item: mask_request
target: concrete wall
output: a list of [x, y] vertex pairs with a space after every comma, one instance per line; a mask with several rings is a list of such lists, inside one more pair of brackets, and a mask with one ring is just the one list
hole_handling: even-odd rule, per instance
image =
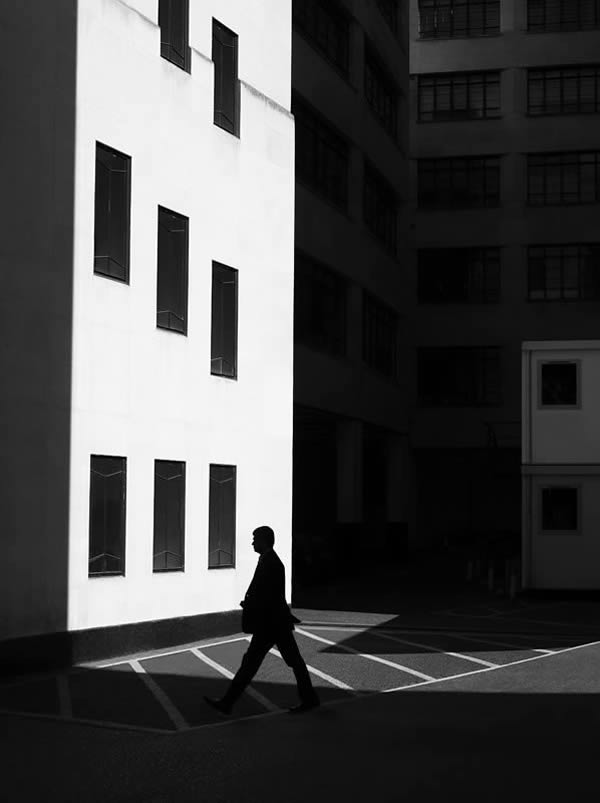
[[[291, 550], [291, 497], [293, 242], [293, 122], [289, 112], [290, 2], [265, 0], [254, 14], [242, 2], [193, 2], [190, 20], [191, 75], [160, 57], [155, 4], [137, 4], [150, 18], [115, 0], [81, 0], [79, 30], [73, 381], [73, 418], [69, 628], [76, 629], [237, 608], [256, 564], [250, 531], [267, 522], [276, 530], [276, 548], [289, 569]], [[132, 156], [130, 285], [121, 284], [93, 275], [94, 166], [96, 140]], [[87, 578], [89, 454], [127, 456], [126, 577]], [[156, 328], [157, 205], [162, 205], [190, 217], [188, 337]], [[152, 574], [153, 459], [184, 460], [187, 468], [185, 573]], [[239, 270], [238, 381], [210, 375], [210, 338], [212, 259]], [[237, 553], [235, 569], [208, 570], [208, 491], [210, 462], [237, 465]], [[241, 81], [241, 135], [239, 139], [213, 125], [212, 15], [239, 34], [239, 74]]]
[[75, 100], [76, 0], [56, 0], [50, 4], [24, 0], [0, 7], [3, 71], [0, 93], [3, 112], [2, 133], [2, 172], [3, 182], [0, 248], [1, 271], [0, 316], [3, 331], [0, 340], [0, 476], [0, 508], [2, 556], [0, 567], [0, 639], [16, 634], [65, 629], [67, 624], [68, 576], [70, 420], [73, 257], [73, 208]]

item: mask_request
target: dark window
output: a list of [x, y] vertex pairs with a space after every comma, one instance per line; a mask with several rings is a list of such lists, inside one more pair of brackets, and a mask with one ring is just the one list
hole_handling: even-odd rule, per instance
[[367, 365], [387, 377], [394, 378], [397, 372], [398, 316], [393, 310], [369, 294], [365, 292], [363, 298], [363, 358]]
[[423, 347], [418, 349], [418, 387], [419, 403], [423, 406], [446, 406], [450, 407], [495, 406], [501, 404], [501, 380], [500, 349], [496, 347]]
[[190, 71], [190, 49], [188, 45], [188, 32], [189, 0], [159, 0], [159, 22], [161, 38], [161, 56], [186, 71]]
[[418, 77], [418, 118], [421, 122], [444, 121], [453, 121], [494, 118], [500, 116], [500, 72], [453, 73], [422, 75]]
[[369, 229], [391, 253], [395, 255], [397, 246], [397, 221], [398, 199], [393, 189], [372, 165], [365, 161], [364, 166], [363, 207], [363, 218], [366, 225]]
[[211, 337], [211, 374], [231, 378], [237, 378], [237, 333], [238, 271], [222, 264], [213, 261], [212, 282], [212, 314]]
[[125, 518], [126, 496], [126, 458], [91, 455], [90, 487], [89, 565], [89, 576], [102, 575], [125, 575]]
[[336, 356], [345, 354], [346, 340], [346, 282], [329, 269], [297, 252], [295, 257], [294, 322], [295, 341], [316, 350]]
[[398, 88], [386, 69], [382, 64], [371, 46], [366, 43], [365, 48], [364, 76], [365, 88], [365, 96], [370, 107], [387, 132], [395, 139], [397, 135], [398, 97]]
[[326, 58], [331, 62], [347, 77], [349, 69], [349, 24], [347, 16], [333, 0], [293, 0], [293, 23], [296, 29]]
[[96, 147], [95, 205], [94, 247], [94, 272], [103, 275], [126, 282], [129, 278], [130, 203], [131, 158], [97, 142]]
[[600, 300], [600, 244], [575, 244], [571, 245], [553, 245], [531, 246], [528, 251], [528, 299], [533, 301]]
[[578, 362], [556, 361], [541, 363], [541, 406], [578, 406]]
[[229, 465], [218, 465], [210, 464], [209, 516], [209, 549], [208, 564], [209, 568], [226, 567], [235, 567], [236, 502], [236, 467]]
[[600, 28], [600, 0], [528, 0], [528, 31], [535, 32], [570, 31]]
[[528, 204], [538, 206], [577, 204], [590, 204], [600, 202], [600, 151], [575, 152], [528, 154]]
[[420, 303], [497, 303], [500, 299], [500, 249], [496, 247], [483, 248], [422, 249], [418, 253], [418, 298]]
[[238, 36], [220, 23], [213, 19], [213, 41], [212, 59], [214, 63], [214, 124], [239, 137], [239, 122], [240, 100], [238, 73]]
[[380, 12], [391, 30], [394, 34], [398, 34], [399, 22], [399, 17], [398, 0], [377, 0], [377, 5]]
[[328, 200], [346, 210], [348, 196], [348, 164], [349, 160], [348, 145], [335, 129], [305, 103], [300, 101], [295, 95], [293, 109], [295, 117], [296, 143], [296, 177]]
[[500, 0], [419, 0], [419, 30], [421, 38], [444, 38], [481, 36], [498, 34], [500, 30]]
[[491, 207], [496, 206], [500, 203], [500, 158], [496, 156], [484, 157], [456, 157], [418, 160], [418, 203], [421, 208]]
[[186, 334], [187, 330], [187, 295], [188, 273], [188, 218], [163, 208], [159, 206], [158, 215], [158, 256], [157, 299], [157, 326]]
[[590, 66], [574, 66], [554, 68], [534, 69], [528, 70], [528, 114], [533, 115], [558, 115], [600, 113], [600, 65]]
[[576, 531], [578, 527], [578, 487], [547, 487], [542, 489], [542, 531]]
[[185, 494], [185, 463], [155, 459], [154, 516], [153, 571], [158, 572], [184, 569]]

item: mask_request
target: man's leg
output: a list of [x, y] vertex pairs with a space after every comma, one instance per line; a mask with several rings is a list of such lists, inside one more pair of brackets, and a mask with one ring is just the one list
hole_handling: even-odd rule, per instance
[[267, 653], [274, 643], [274, 638], [261, 634], [254, 634], [247, 651], [244, 655], [240, 666], [224, 696], [219, 700], [214, 700], [205, 696], [205, 700], [223, 713], [230, 713], [233, 705], [251, 681], [258, 670]]
[[320, 704], [319, 698], [312, 684], [308, 670], [297, 645], [292, 631], [290, 630], [278, 635], [276, 645], [286, 663], [293, 671], [296, 679], [301, 705], [296, 708], [290, 710], [307, 710], [315, 707]]

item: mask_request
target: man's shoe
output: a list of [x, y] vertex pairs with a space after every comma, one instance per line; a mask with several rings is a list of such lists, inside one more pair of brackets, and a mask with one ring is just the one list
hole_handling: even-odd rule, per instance
[[320, 706], [320, 702], [318, 699], [310, 702], [303, 702], [289, 709], [288, 708], [288, 713], [295, 714], [299, 714], [307, 712], [316, 708]]
[[228, 704], [222, 700], [211, 698], [204, 696], [204, 700], [212, 707], [224, 715], [227, 716], [231, 715], [232, 711], [232, 706]]

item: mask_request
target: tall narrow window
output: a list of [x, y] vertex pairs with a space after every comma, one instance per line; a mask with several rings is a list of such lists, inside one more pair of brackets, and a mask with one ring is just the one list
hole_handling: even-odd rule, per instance
[[364, 78], [365, 96], [374, 114], [391, 137], [395, 140], [397, 135], [398, 101], [399, 91], [390, 75], [378, 56], [374, 48], [365, 42]]
[[553, 361], [540, 363], [538, 383], [539, 387], [539, 407], [580, 407], [579, 392], [580, 377], [578, 361]]
[[336, 0], [293, 0], [293, 25], [318, 52], [339, 70], [346, 78], [349, 72], [350, 50], [350, 21], [348, 16]]
[[365, 160], [364, 165], [363, 204], [363, 219], [367, 227], [380, 241], [392, 255], [396, 255], [397, 243], [397, 224], [398, 200], [394, 189], [372, 165]]
[[94, 273], [109, 277], [125, 282], [129, 280], [130, 195], [131, 158], [102, 144], [96, 143], [95, 204], [94, 251]]
[[370, 367], [387, 377], [394, 378], [397, 372], [398, 319], [396, 312], [365, 291], [363, 302], [363, 358]]
[[213, 44], [212, 59], [214, 63], [214, 124], [239, 137], [239, 92], [238, 69], [238, 36], [220, 23], [213, 19]]
[[175, 571], [184, 569], [185, 494], [185, 462], [155, 460], [154, 517], [153, 572]]
[[88, 570], [89, 576], [110, 575], [125, 575], [125, 517], [126, 495], [126, 458], [92, 455], [90, 470], [90, 510], [89, 533], [89, 561]]
[[158, 254], [157, 299], [157, 326], [185, 334], [187, 333], [187, 295], [188, 273], [188, 218], [159, 206], [158, 213]]
[[208, 564], [209, 568], [230, 567], [235, 566], [236, 503], [236, 467], [231, 465], [222, 465], [210, 464], [209, 516], [209, 547]]
[[213, 261], [212, 294], [211, 360], [211, 374], [232, 378], [237, 378], [237, 307], [238, 285], [238, 271], [222, 264]]
[[346, 319], [347, 283], [333, 271], [297, 251], [295, 259], [294, 324], [295, 341], [313, 349], [335, 356], [343, 356], [346, 348]]
[[579, 487], [569, 487], [551, 486], [541, 488], [541, 528], [543, 532], [562, 531], [577, 532], [579, 527]]
[[188, 45], [188, 34], [189, 0], [159, 0], [159, 22], [161, 37], [161, 56], [186, 71], [190, 72], [190, 49]]

